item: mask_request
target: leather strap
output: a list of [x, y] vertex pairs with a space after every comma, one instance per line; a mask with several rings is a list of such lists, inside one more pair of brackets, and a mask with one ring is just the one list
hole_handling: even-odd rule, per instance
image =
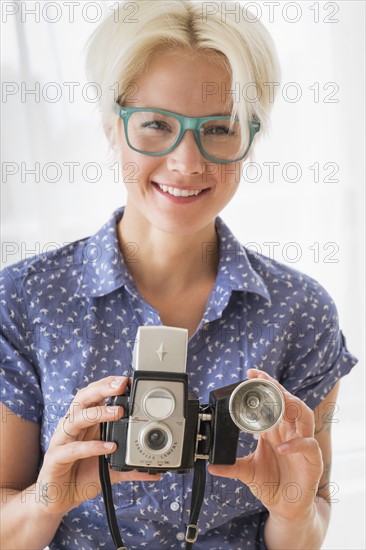
[[[197, 540], [198, 532], [198, 520], [204, 496], [206, 480], [206, 460], [199, 459], [195, 462], [194, 471], [191, 500], [191, 510], [185, 538], [186, 542], [186, 550], [191, 550], [194, 542]], [[113, 500], [113, 496], [110, 478], [109, 467], [105, 454], [99, 457], [99, 474], [102, 491], [105, 507], [107, 519], [111, 534], [116, 550], [127, 550], [123, 542], [119, 530]], [[103, 424], [101, 424], [101, 436], [103, 441]]]
[[[99, 455], [99, 474], [103, 496], [107, 519], [113, 541], [117, 550], [127, 550], [123, 543], [118, 527], [114, 505], [108, 462], [105, 455]], [[101, 433], [103, 429], [103, 425], [101, 425]], [[102, 435], [102, 440], [103, 438], [103, 432]]]
[[191, 550], [194, 542], [196, 542], [198, 535], [198, 520], [204, 496], [206, 481], [206, 460], [199, 459], [195, 461], [194, 470], [191, 500], [191, 509], [189, 521], [189, 525], [187, 527], [185, 541], [186, 539], [186, 550]]

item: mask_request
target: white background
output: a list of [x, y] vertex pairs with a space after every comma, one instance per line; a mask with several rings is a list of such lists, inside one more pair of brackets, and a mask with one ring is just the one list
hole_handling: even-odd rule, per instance
[[[361, 361], [342, 382], [339, 407], [334, 426], [334, 461], [331, 479], [335, 486], [332, 522], [323, 549], [365, 549], [364, 524], [364, 329], [364, 197], [365, 103], [364, 40], [365, 3], [361, 1], [322, 2], [282, 2], [245, 2], [269, 29], [277, 45], [282, 71], [282, 81], [269, 137], [257, 146], [251, 169], [247, 170], [236, 197], [221, 215], [243, 243], [309, 274], [325, 286], [336, 302], [349, 348]], [[107, 147], [92, 94], [83, 71], [83, 46], [100, 18], [110, 11], [113, 2], [74, 2], [74, 21], [70, 22], [70, 9], [61, 2], [40, 2], [38, 23], [30, 10], [35, 9], [35, 2], [18, 2], [18, 15], [10, 15], [14, 2], [2, 1], [3, 51], [1, 65], [3, 85], [2, 110], [2, 266], [94, 233], [126, 198], [123, 184], [107, 156]], [[40, 180], [28, 172], [39, 162]], [[66, 164], [76, 162], [74, 182]], [[74, 99], [70, 98], [70, 86], [64, 82], [76, 83]], [[24, 92], [39, 85], [39, 97]], [[273, 179], [267, 164], [278, 162]], [[100, 179], [93, 182], [98, 173], [91, 163], [97, 163]], [[52, 101], [57, 91], [62, 93], [57, 101]], [[270, 4], [275, 17], [270, 18]]]

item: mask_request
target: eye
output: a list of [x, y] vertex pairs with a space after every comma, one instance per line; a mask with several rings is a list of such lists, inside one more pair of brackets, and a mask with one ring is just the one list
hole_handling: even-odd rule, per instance
[[141, 128], [143, 128], [164, 131], [170, 132], [171, 131], [170, 127], [166, 122], [159, 120], [152, 120], [150, 121], [146, 121], [141, 124]]
[[236, 131], [234, 129], [230, 129], [230, 127], [225, 125], [212, 125], [212, 126], [204, 128], [204, 135], [221, 136], [234, 136], [236, 135]]

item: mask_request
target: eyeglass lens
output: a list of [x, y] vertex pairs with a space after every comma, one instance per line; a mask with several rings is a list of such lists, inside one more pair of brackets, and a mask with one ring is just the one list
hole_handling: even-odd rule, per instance
[[[153, 153], [161, 153], [171, 148], [175, 143], [180, 135], [181, 127], [180, 121], [174, 117], [162, 113], [158, 113], [150, 111], [138, 111], [131, 114], [129, 118], [127, 131], [129, 140], [131, 145], [142, 152]], [[242, 151], [241, 140], [242, 131], [238, 120], [232, 123], [228, 120], [214, 119], [202, 123], [199, 129], [199, 137], [203, 150], [209, 155], [218, 159], [227, 160], [239, 158]], [[245, 143], [249, 145], [250, 130], [248, 125]]]

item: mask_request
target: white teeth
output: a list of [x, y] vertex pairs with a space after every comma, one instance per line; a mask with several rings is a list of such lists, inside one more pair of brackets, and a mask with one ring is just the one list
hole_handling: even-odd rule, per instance
[[166, 185], [162, 185], [158, 184], [159, 187], [163, 192], [168, 193], [174, 196], [178, 197], [183, 196], [181, 197], [196, 196], [204, 190], [192, 190], [182, 189], [170, 187]]

